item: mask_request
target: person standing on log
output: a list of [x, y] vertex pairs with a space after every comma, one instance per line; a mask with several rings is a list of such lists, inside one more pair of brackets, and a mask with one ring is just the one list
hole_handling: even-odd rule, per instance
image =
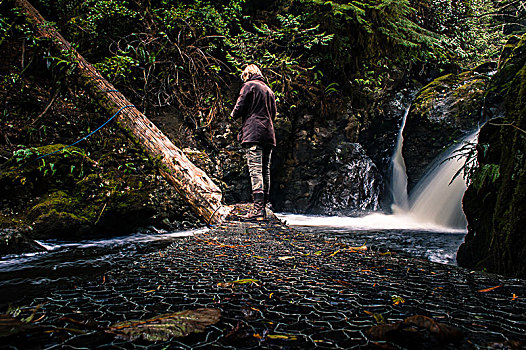
[[276, 141], [273, 123], [276, 115], [276, 103], [273, 91], [266, 85], [265, 80], [259, 68], [253, 64], [248, 64], [241, 75], [243, 82], [236, 104], [231, 114], [232, 119], [242, 119], [242, 127], [238, 139], [245, 149], [247, 162], [252, 186], [253, 208], [252, 212], [247, 215], [247, 219], [264, 220], [266, 216], [265, 207], [269, 197], [270, 183], [270, 167], [272, 150], [276, 145]]

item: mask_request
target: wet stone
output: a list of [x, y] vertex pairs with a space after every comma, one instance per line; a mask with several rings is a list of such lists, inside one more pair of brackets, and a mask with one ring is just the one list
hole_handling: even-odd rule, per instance
[[[354, 251], [339, 239], [325, 239], [293, 230], [275, 219], [260, 223], [242, 222], [239, 216], [248, 208], [241, 206], [236, 208], [224, 224], [195, 236], [181, 238], [162, 251], [143, 255], [126, 264], [121, 264], [106, 273], [71, 290], [57, 290], [35, 299], [31, 306], [42, 304], [37, 316], [45, 315], [34, 324], [55, 329], [48, 333], [35, 333], [9, 337], [7, 345], [15, 349], [33, 348], [170, 349], [300, 349], [309, 348], [332, 349], [374, 348], [375, 342], [367, 336], [367, 330], [381, 322], [394, 323], [415, 315], [423, 315], [462, 331], [465, 335], [460, 344], [446, 343], [439, 348], [488, 348], [492, 343], [503, 344], [508, 340], [526, 345], [526, 281], [472, 272], [456, 267], [428, 262], [393, 253], [387, 254], [370, 250]], [[143, 320], [163, 314], [198, 308], [217, 308], [222, 312], [219, 322], [206, 328], [203, 333], [157, 342], [119, 339], [103, 330], [111, 325], [126, 320]], [[437, 348], [437, 340], [420, 329], [419, 348]], [[379, 342], [389, 348], [404, 348], [403, 344]]]

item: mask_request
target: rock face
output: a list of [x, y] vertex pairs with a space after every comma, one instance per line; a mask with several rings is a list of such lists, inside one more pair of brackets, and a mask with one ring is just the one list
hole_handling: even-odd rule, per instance
[[377, 209], [382, 185], [382, 178], [377, 168], [359, 144], [347, 141], [345, 134], [345, 126], [338, 123], [346, 123], [346, 119], [322, 121], [310, 115], [306, 115], [296, 122], [294, 129], [289, 125], [278, 125], [276, 129], [281, 133], [277, 139], [294, 141], [277, 147], [274, 158], [273, 175], [274, 184], [271, 190], [271, 198], [276, 210], [283, 211], [331, 215], [346, 211], [359, 210], [372, 210]]
[[404, 139], [403, 152], [408, 178], [408, 190], [411, 190], [418, 181], [424, 174], [427, 168], [439, 154], [468, 132], [475, 129], [480, 121], [484, 94], [489, 76], [483, 72], [488, 69], [485, 67], [478, 70], [470, 71], [459, 74], [449, 74], [438, 78], [420, 90], [414, 101], [407, 119], [403, 134]]
[[526, 152], [526, 35], [511, 49], [507, 49], [488, 91], [488, 100], [498, 102], [487, 107], [495, 111], [502, 111], [503, 117], [492, 120], [481, 129], [477, 149], [478, 166], [473, 175], [463, 200], [464, 209], [468, 223], [468, 233], [457, 254], [457, 260], [460, 266], [477, 269], [481, 269], [511, 276], [526, 278], [526, 237], [525, 233], [526, 221]]
[[327, 165], [327, 170], [324, 175], [318, 182], [317, 197], [312, 212], [333, 215], [342, 212], [360, 210], [377, 210], [379, 206], [379, 196], [382, 184], [382, 179], [376, 166], [366, 154], [360, 144], [347, 142], [338, 145], [331, 156]]

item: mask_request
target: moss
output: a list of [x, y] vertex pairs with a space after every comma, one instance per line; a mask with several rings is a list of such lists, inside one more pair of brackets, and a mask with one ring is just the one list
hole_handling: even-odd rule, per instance
[[413, 105], [413, 109], [417, 116], [433, 120], [454, 120], [461, 124], [466, 119], [471, 120], [478, 119], [481, 105], [486, 86], [488, 81], [488, 77], [472, 71], [467, 71], [458, 75], [450, 74], [440, 77], [424, 87], [418, 94]]
[[36, 205], [32, 207], [29, 211], [27, 215], [27, 220], [34, 221], [39, 217], [48, 213], [53, 210], [69, 211], [73, 211], [73, 199], [64, 192], [62, 191], [58, 191], [52, 193], [48, 195], [40, 202]]
[[80, 232], [82, 227], [88, 227], [89, 223], [86, 219], [78, 216], [72, 213], [51, 209], [50, 211], [39, 216], [33, 223], [34, 230], [32, 234], [35, 238], [46, 237], [69, 237], [67, 238], [77, 237]]
[[[469, 225], [468, 234], [457, 255], [457, 260], [461, 266], [480, 268], [489, 271], [519, 277], [526, 277], [526, 265], [524, 258], [526, 251], [526, 237], [523, 230], [526, 225], [526, 161], [524, 154], [526, 147], [526, 107], [526, 51], [515, 49], [506, 62], [514, 67], [505, 66], [498, 72], [493, 87], [504, 98], [505, 108], [505, 117], [490, 122], [482, 128], [479, 138], [479, 144], [486, 143], [485, 152], [478, 153], [479, 172], [490, 167], [499, 167], [499, 176], [492, 181], [485, 181], [480, 184], [472, 184], [466, 193], [464, 206]], [[522, 61], [523, 65], [519, 68], [515, 64]], [[517, 52], [521, 53], [524, 57], [514, 56]], [[526, 43], [523, 39], [519, 44], [524, 46]], [[514, 70], [514, 76], [508, 76]], [[477, 192], [474, 185], [478, 185]], [[502, 82], [501, 86], [495, 83]]]
[[20, 222], [13, 218], [2, 214], [0, 214], [0, 228], [16, 228], [20, 223]]

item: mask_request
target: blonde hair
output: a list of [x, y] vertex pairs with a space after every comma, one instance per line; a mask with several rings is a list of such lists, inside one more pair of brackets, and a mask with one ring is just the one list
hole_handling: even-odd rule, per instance
[[247, 65], [243, 72], [242, 71], [241, 77], [244, 82], [246, 82], [251, 76], [256, 75], [261, 75], [262, 77], [262, 74], [259, 68], [254, 64], [251, 64]]

